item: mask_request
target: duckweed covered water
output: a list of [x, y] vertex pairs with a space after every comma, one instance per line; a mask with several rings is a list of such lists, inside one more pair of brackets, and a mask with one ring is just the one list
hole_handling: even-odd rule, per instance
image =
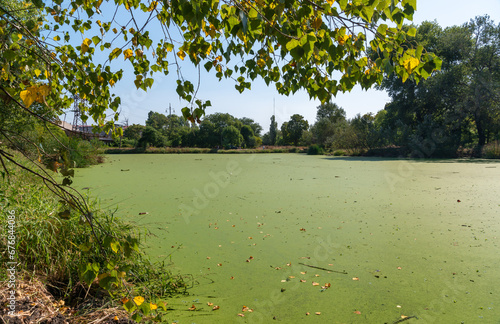
[[[76, 189], [90, 187], [92, 195], [100, 197], [102, 206], [118, 206], [120, 216], [150, 230], [152, 234], [147, 241], [149, 254], [170, 264], [173, 272], [192, 276], [190, 295], [169, 299], [169, 322], [182, 323], [393, 323], [408, 315], [407, 323], [498, 323], [500, 316], [500, 180], [500, 163], [485, 161], [414, 161], [391, 159], [335, 158], [292, 154], [220, 155], [130, 155], [108, 156], [108, 163], [77, 172]], [[214, 312], [207, 303], [220, 306]], [[188, 310], [194, 304], [197, 310]]]

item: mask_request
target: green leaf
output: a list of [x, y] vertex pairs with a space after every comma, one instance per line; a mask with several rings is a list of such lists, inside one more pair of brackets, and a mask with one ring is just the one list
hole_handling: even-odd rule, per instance
[[415, 37], [417, 32], [417, 29], [414, 27], [412, 27], [407, 33], [407, 35], [411, 37]]
[[386, 30], [387, 32], [388, 25], [384, 24], [380, 24], [378, 28], [377, 29], [377, 33], [382, 34], [380, 35], [385, 36], [386, 34]]
[[3, 57], [8, 61], [14, 61], [16, 59], [17, 55], [15, 51], [8, 49], [3, 52]]
[[126, 311], [130, 313], [132, 313], [136, 308], [137, 310], [137, 307], [133, 301], [132, 300], [128, 300], [123, 306]]
[[102, 40], [97, 36], [94, 36], [93, 35], [92, 40], [95, 46], [96, 45]]
[[286, 49], [289, 51], [290, 51], [296, 47], [300, 44], [299, 40], [295, 39], [293, 39], [289, 41], [286, 45]]

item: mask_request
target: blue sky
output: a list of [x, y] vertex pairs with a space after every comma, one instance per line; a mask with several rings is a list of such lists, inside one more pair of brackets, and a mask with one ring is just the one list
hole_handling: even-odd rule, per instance
[[[234, 88], [234, 82], [230, 80], [224, 80], [220, 82], [201, 67], [201, 81], [198, 96], [202, 99], [211, 101], [212, 107], [207, 110], [207, 114], [218, 112], [229, 113], [237, 117], [248, 117], [253, 119], [264, 128], [264, 133], [268, 130], [273, 109], [273, 102], [275, 102], [276, 119], [279, 125], [288, 120], [292, 114], [301, 114], [312, 124], [316, 116], [316, 108], [319, 104], [318, 100], [311, 101], [305, 92], [299, 92], [288, 97], [277, 94], [273, 85], [267, 87], [263, 81], [257, 80], [252, 86], [252, 90], [239, 94]], [[178, 99], [175, 91], [176, 85], [175, 81], [176, 75], [173, 70], [169, 76], [160, 76], [156, 78], [153, 88], [146, 93], [135, 89], [132, 72], [125, 70], [125, 78], [115, 86], [115, 93], [122, 98], [121, 116], [120, 121], [128, 120], [129, 124], [144, 124], [149, 111], [165, 113], [170, 104], [174, 113], [181, 115], [180, 109], [186, 105]], [[414, 16], [414, 23], [418, 24], [427, 20], [435, 20], [443, 27], [462, 24], [479, 15], [489, 14], [496, 23], [500, 23], [500, 0], [476, 0], [472, 2], [468, 0], [417, 0], [417, 10]], [[372, 89], [367, 91], [356, 88], [350, 93], [340, 94], [332, 100], [347, 111], [347, 117], [351, 118], [358, 113], [378, 112], [390, 100], [385, 92]], [[186, 66], [182, 67], [188, 75], [197, 75], [197, 70]]]

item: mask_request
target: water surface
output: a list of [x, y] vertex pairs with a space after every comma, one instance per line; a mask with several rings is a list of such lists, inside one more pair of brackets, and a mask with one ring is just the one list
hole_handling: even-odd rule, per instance
[[[499, 246], [500, 214], [500, 163], [486, 161], [475, 162], [427, 160], [418, 162], [398, 159], [336, 158], [288, 154], [224, 155], [171, 154], [165, 155], [108, 155], [108, 163], [76, 172], [76, 188], [90, 187], [93, 195], [100, 197], [103, 206], [119, 207], [118, 215], [151, 230], [147, 250], [152, 257], [167, 260], [173, 272], [192, 276], [190, 296], [169, 299], [169, 322], [185, 323], [392, 323], [404, 316], [417, 316], [404, 323], [498, 323], [500, 316], [500, 250]], [[207, 302], [221, 307], [213, 312]], [[254, 310], [242, 312], [243, 305]], [[197, 311], [187, 310], [194, 304]]]

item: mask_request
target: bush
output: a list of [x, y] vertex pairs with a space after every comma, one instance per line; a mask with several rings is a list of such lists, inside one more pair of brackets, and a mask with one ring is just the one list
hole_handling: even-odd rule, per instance
[[310, 155], [322, 155], [324, 153], [322, 148], [319, 145], [315, 144], [308, 147], [307, 154]]
[[336, 156], [345, 156], [346, 154], [347, 153], [343, 150], [337, 150], [333, 152], [333, 155]]
[[500, 141], [495, 141], [485, 145], [482, 149], [482, 154], [480, 155], [484, 158], [491, 159], [500, 159]]

